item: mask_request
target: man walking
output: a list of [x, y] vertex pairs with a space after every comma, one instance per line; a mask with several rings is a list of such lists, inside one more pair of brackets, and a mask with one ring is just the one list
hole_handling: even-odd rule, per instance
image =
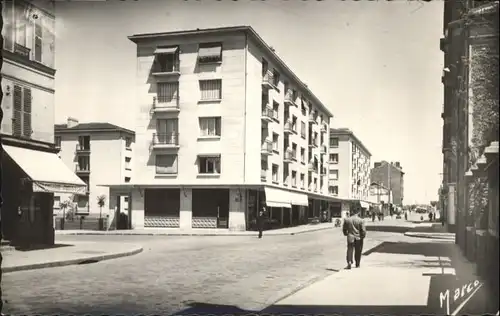
[[262, 238], [263, 228], [264, 228], [265, 216], [266, 209], [265, 206], [262, 206], [257, 215], [256, 221], [258, 229], [259, 235], [258, 233], [258, 238]]
[[353, 264], [353, 251], [354, 253], [354, 258], [356, 265], [356, 267], [360, 267], [360, 263], [363, 246], [363, 241], [366, 236], [366, 229], [365, 224], [363, 219], [358, 216], [359, 212], [359, 209], [356, 209], [351, 212], [351, 217], [344, 219], [343, 229], [343, 233], [347, 238], [347, 269], [351, 269], [351, 265]]

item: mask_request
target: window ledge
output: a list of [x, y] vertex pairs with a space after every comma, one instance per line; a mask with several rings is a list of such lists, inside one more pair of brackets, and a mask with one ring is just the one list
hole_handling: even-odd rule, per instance
[[275, 184], [279, 184], [279, 181], [272, 180], [272, 183]]
[[221, 136], [200, 136], [199, 135], [198, 140], [220, 140], [221, 138]]
[[131, 171], [133, 169], [129, 168], [125, 168], [126, 171]]
[[205, 61], [198, 59], [198, 63], [201, 65], [220, 65], [222, 64], [222, 60], [216, 61]]
[[215, 103], [219, 103], [223, 100], [221, 99], [212, 99], [208, 100], [200, 100], [199, 99], [198, 104]]
[[200, 178], [219, 178], [221, 174], [215, 174], [205, 173], [207, 174], [202, 173], [198, 173], [197, 177]]
[[127, 152], [128, 151], [132, 151], [132, 148], [130, 147], [126, 147]]
[[174, 173], [170, 174], [155, 174], [155, 178], [175, 178], [179, 175], [177, 173]]

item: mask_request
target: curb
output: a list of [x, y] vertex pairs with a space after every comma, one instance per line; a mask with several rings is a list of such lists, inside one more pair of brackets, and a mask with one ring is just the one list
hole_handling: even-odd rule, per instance
[[[254, 236], [258, 233], [256, 232], [240, 234], [233, 234], [199, 233], [134, 233], [107, 233], [85, 232], [74, 232], [70, 233], [56, 234], [56, 236], [173, 236], [178, 237], [187, 236], [185, 237], [199, 236], [208, 237], [206, 236], [215, 237], [225, 237]], [[335, 227], [323, 227], [309, 230], [294, 232], [286, 232], [288, 233], [278, 232], [274, 233], [268, 232], [267, 235], [264, 230], [264, 235], [269, 236], [285, 236], [290, 235], [290, 236], [325, 230], [329, 229], [333, 229]]]
[[124, 252], [107, 254], [95, 256], [67, 260], [63, 260], [51, 262], [39, 263], [27, 265], [11, 267], [2, 267], [2, 273], [7, 273], [21, 271], [40, 269], [47, 268], [67, 266], [72, 265], [76, 265], [84, 262], [91, 261], [101, 261], [114, 259], [122, 257], [131, 256], [142, 252], [144, 247], [138, 247], [134, 249]]
[[416, 233], [406, 232], [408, 233], [404, 233], [404, 235], [409, 237], [424, 238], [430, 239], [447, 240], [455, 240], [455, 236], [448, 236], [444, 235], [440, 236], [435, 234], [428, 234]]

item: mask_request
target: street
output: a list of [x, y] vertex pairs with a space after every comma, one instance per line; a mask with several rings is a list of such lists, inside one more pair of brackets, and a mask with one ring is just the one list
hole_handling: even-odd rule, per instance
[[[192, 303], [223, 304], [253, 311], [261, 310], [300, 287], [333, 273], [345, 266], [345, 240], [339, 228], [294, 236], [266, 236], [261, 240], [254, 237], [164, 237], [142, 236], [59, 236], [58, 243], [68, 243], [72, 240], [126, 242], [141, 243], [144, 247], [143, 253], [129, 257], [90, 264], [8, 273], [3, 276], [4, 302], [4, 313], [9, 314], [120, 314], [150, 314], [159, 313], [166, 315], [183, 310]], [[401, 233], [369, 231], [365, 249], [385, 241], [398, 241], [417, 242], [417, 238], [404, 237]]]

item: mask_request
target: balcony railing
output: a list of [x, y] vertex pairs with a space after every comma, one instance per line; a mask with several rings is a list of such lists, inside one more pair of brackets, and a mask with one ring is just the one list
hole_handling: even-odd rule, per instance
[[275, 88], [274, 81], [274, 77], [272, 73], [273, 72], [267, 72], [263, 77], [262, 82], [262, 86], [267, 89], [273, 89]]
[[326, 131], [327, 133], [328, 128], [326, 124], [324, 123], [322, 124], [321, 125], [321, 132], [325, 133]]
[[285, 177], [284, 175], [283, 180], [283, 184], [284, 186], [288, 186], [289, 182], [289, 177]]
[[180, 62], [178, 61], [173, 62], [175, 63], [169, 63], [164, 65], [160, 65], [160, 67], [157, 67], [153, 70], [152, 75], [155, 76], [160, 76], [179, 75], [180, 73]]
[[152, 140], [152, 144], [154, 147], [159, 146], [174, 147], [179, 146], [179, 134], [177, 133], [154, 133], [153, 136]]
[[31, 49], [20, 44], [16, 43], [14, 45], [14, 53], [18, 54], [24, 57], [29, 59], [30, 55]]
[[75, 167], [75, 173], [90, 173], [90, 167], [89, 165], [85, 165], [81, 166], [78, 164], [76, 164]]
[[296, 99], [295, 95], [292, 90], [288, 90], [285, 95], [284, 102], [285, 104], [290, 105], [295, 105], [295, 101]]
[[320, 152], [321, 154], [325, 154], [327, 153], [327, 149], [325, 145], [321, 145]]
[[261, 118], [264, 121], [268, 122], [272, 121], [273, 117], [273, 110], [270, 108], [266, 106], [265, 105], [262, 109]]
[[309, 116], [309, 122], [313, 124], [316, 124], [317, 122], [317, 114], [315, 113], [310, 113]]
[[308, 171], [313, 172], [317, 172], [317, 168], [318, 168], [315, 163], [310, 162], [308, 165]]
[[288, 163], [293, 161], [293, 151], [290, 149], [286, 149], [284, 153], [284, 162], [288, 162]]
[[284, 125], [284, 132], [288, 134], [293, 133], [293, 122], [291, 120], [287, 120]]
[[176, 112], [180, 111], [179, 101], [179, 97], [178, 96], [174, 97], [158, 96], [160, 97], [153, 97], [152, 111], [155, 113], [164, 112]]
[[89, 153], [90, 151], [90, 145], [88, 145], [76, 144], [76, 152], [79, 153]]
[[267, 139], [262, 142], [261, 151], [261, 153], [267, 155], [271, 155], [273, 152], [273, 144], [269, 139], [268, 141]]
[[261, 181], [263, 182], [267, 182], [267, 170], [261, 170]]

